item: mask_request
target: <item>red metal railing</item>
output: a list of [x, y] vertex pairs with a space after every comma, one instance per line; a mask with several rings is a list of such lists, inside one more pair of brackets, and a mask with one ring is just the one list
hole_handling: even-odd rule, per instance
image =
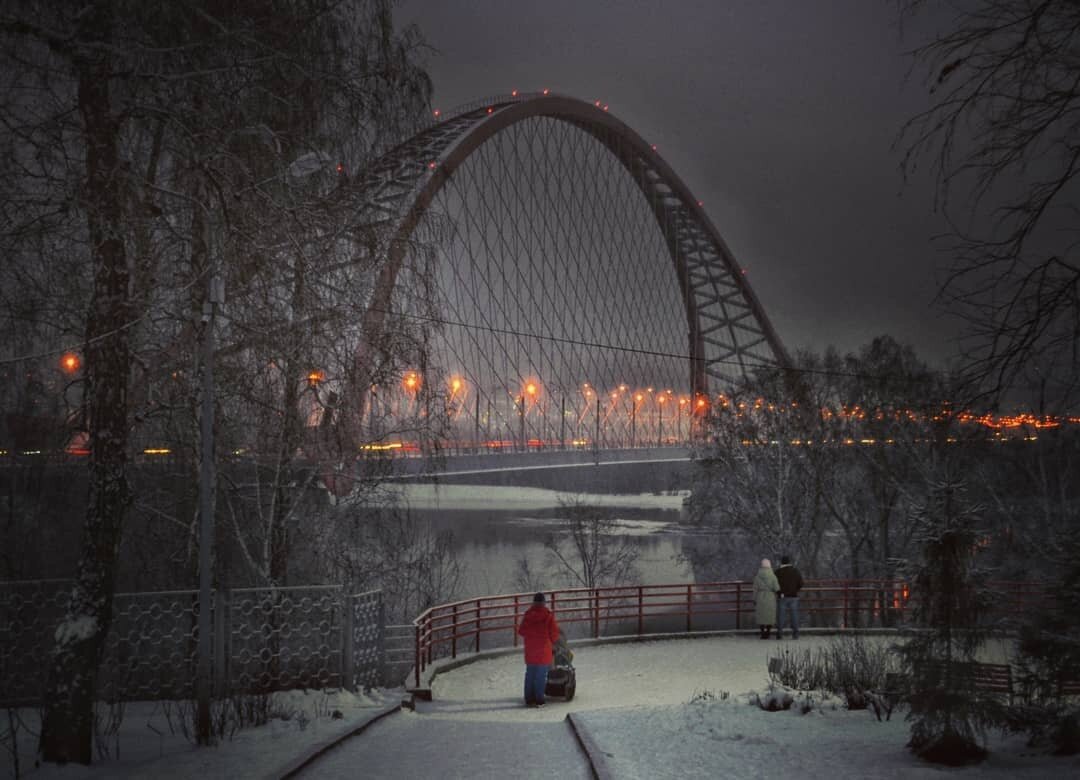
[[[554, 612], [564, 634], [572, 638], [688, 632], [749, 627], [754, 625], [754, 596], [751, 582], [724, 582], [626, 586], [591, 589], [582, 588], [545, 591], [548, 606]], [[517, 622], [524, 609], [531, 605], [532, 592], [480, 597], [431, 607], [414, 621], [415, 685], [420, 688], [421, 672], [439, 657], [456, 658], [459, 651], [477, 652], [485, 647], [518, 645]], [[800, 622], [803, 627], [857, 627], [894, 626], [902, 622], [912, 596], [907, 582], [896, 580], [832, 580], [809, 580], [800, 594]], [[1029, 582], [997, 582], [988, 584], [1000, 594], [997, 605], [1002, 614], [1017, 615], [1046, 597], [1045, 585]]]

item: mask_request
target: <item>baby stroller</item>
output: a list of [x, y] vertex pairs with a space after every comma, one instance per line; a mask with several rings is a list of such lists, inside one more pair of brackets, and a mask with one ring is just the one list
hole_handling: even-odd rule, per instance
[[572, 701], [576, 690], [576, 673], [572, 662], [574, 655], [568, 646], [564, 637], [560, 637], [553, 646], [553, 663], [549, 670], [545, 690], [545, 696], [554, 696], [561, 697], [566, 701]]

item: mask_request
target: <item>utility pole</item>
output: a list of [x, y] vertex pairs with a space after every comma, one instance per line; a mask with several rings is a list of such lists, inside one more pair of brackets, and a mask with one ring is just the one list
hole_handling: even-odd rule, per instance
[[208, 254], [209, 275], [207, 297], [203, 304], [202, 317], [204, 328], [202, 344], [202, 367], [200, 435], [201, 439], [199, 492], [199, 583], [197, 697], [197, 739], [200, 744], [207, 745], [211, 742], [210, 703], [212, 688], [211, 624], [212, 547], [214, 532], [215, 489], [214, 440], [214, 337], [215, 319], [218, 306], [224, 303], [224, 282], [218, 274], [217, 252], [215, 246], [217, 235], [216, 226], [211, 216], [207, 215], [206, 243]]

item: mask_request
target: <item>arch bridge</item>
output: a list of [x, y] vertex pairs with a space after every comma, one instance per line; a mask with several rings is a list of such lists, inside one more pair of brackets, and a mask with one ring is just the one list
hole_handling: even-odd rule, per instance
[[[688, 440], [695, 424], [695, 409], [730, 384], [762, 368], [790, 368], [790, 359], [741, 268], [703, 207], [654, 146], [601, 105], [545, 91], [481, 99], [440, 117], [379, 160], [348, 186], [361, 224], [378, 227], [379, 256], [353, 358], [346, 414], [372, 448], [422, 449], [436, 438], [448, 450], [599, 449], [680, 444]], [[436, 433], [430, 425], [410, 439], [406, 419], [442, 420]], [[402, 322], [420, 335], [401, 344]]]

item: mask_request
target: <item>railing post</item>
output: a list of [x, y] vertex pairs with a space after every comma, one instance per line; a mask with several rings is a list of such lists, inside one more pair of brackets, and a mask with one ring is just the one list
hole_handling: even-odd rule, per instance
[[594, 638], [599, 638], [599, 590], [595, 587], [592, 592], [593, 598], [593, 630]]
[[640, 637], [643, 633], [643, 590], [642, 586], [638, 586], [637, 590], [638, 594], [638, 613], [637, 615], [638, 621], [637, 633]]
[[458, 608], [457, 604], [454, 604], [453, 609], [452, 635], [451, 642], [452, 649], [451, 656], [452, 658], [456, 658], [456, 654], [458, 623]]
[[414, 623], [415, 635], [414, 655], [415, 679], [415, 687], [420, 688], [420, 677], [422, 658], [421, 652], [420, 623]]
[[741, 630], [741, 613], [742, 609], [741, 582], [736, 582], [736, 630]]
[[342, 588], [342, 619], [341, 623], [342, 639], [342, 688], [351, 691], [355, 691], [354, 644], [354, 608], [353, 597]]
[[688, 634], [692, 631], [692, 585], [687, 583], [686, 590], [686, 630]]
[[476, 599], [475, 618], [475, 652], [480, 652], [480, 637], [481, 605], [482, 599]]
[[848, 615], [849, 607], [849, 601], [848, 594], [849, 582], [845, 579], [843, 587], [843, 620], [842, 627], [846, 629], [848, 626], [849, 619]]
[[[512, 630], [512, 634], [513, 646], [516, 648], [518, 644], [518, 634], [517, 632], [520, 606], [519, 605], [519, 596], [515, 594], [514, 599], [513, 613]], [[552, 606], [554, 614], [554, 596]]]

